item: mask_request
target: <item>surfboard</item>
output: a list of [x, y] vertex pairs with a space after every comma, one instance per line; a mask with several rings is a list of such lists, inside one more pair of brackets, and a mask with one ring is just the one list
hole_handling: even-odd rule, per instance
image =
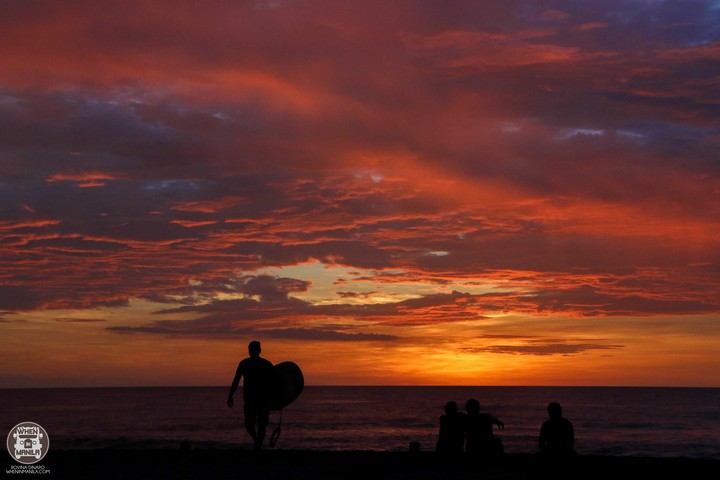
[[271, 410], [281, 410], [299, 397], [303, 390], [304, 386], [304, 378], [301, 370], [299, 366], [293, 362], [288, 361], [276, 364], [273, 368], [275, 377], [274, 381], [273, 398], [271, 404]]

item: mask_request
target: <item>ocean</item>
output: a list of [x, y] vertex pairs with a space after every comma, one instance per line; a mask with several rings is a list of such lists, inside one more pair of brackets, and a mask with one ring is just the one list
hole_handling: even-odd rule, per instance
[[[579, 454], [701, 458], [720, 459], [720, 388], [550, 387], [362, 387], [308, 386], [298, 399], [282, 412], [282, 430], [275, 448], [305, 450], [355, 450], [406, 451], [411, 442], [419, 442], [422, 450], [434, 450], [443, 404], [454, 399], [461, 408], [469, 397], [479, 399], [483, 411], [493, 413], [505, 423], [505, 431], [498, 432], [507, 453], [532, 453], [536, 451], [539, 426], [547, 418], [546, 405], [554, 400], [563, 405], [563, 415], [574, 423], [576, 438], [576, 449]], [[236, 392], [236, 405], [232, 410], [225, 405], [228, 387], [160, 387], [140, 388], [0, 389], [0, 429], [7, 433], [16, 424], [26, 421], [38, 423], [49, 433], [51, 449], [125, 448], [139, 449], [176, 448], [184, 441], [196, 448], [251, 448], [251, 442], [243, 427], [241, 391]], [[281, 412], [272, 412], [268, 435], [276, 428]]]

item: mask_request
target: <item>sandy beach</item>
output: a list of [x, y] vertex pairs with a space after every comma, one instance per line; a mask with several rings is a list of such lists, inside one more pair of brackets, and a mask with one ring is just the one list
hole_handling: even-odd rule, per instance
[[246, 450], [178, 449], [171, 450], [53, 450], [36, 465], [25, 467], [17, 465], [8, 458], [2, 460], [2, 471], [6, 478], [26, 478], [31, 466], [38, 476], [56, 479], [162, 479], [231, 479], [257, 480], [294, 479], [303, 480], [336, 479], [378, 480], [383, 479], [539, 479], [554, 478], [577, 479], [720, 479], [720, 461], [679, 458], [620, 457], [602, 456], [577, 456], [573, 464], [558, 470], [550, 470], [541, 466], [535, 456], [530, 454], [510, 454], [490, 465], [476, 465], [463, 460], [453, 461], [439, 456], [433, 452], [316, 451], [270, 450], [257, 453]]

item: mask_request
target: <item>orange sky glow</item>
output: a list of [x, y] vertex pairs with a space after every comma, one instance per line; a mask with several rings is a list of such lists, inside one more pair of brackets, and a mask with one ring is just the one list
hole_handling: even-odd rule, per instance
[[0, 7], [0, 332], [0, 387], [227, 385], [250, 340], [259, 339], [268, 360], [298, 362], [309, 385], [573, 385], [720, 386], [720, 10], [715, 2], [584, 2], [462, 1], [352, 2], [285, 0], [129, 2], [4, 2]]

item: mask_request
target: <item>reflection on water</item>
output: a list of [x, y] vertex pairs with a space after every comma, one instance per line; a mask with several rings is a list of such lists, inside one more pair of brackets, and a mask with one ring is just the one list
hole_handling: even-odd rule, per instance
[[[540, 423], [546, 418], [546, 405], [551, 401], [561, 402], [565, 414], [575, 425], [578, 453], [720, 458], [720, 389], [664, 388], [512, 387], [307, 387], [300, 398], [283, 411], [283, 431], [278, 447], [283, 449], [376, 450], [406, 450], [411, 441], [419, 441], [423, 450], [433, 450], [444, 404], [451, 399], [463, 405], [468, 398], [478, 398], [484, 411], [492, 412], [507, 425], [502, 437], [506, 452], [535, 452]], [[225, 403], [227, 387], [200, 388], [25, 389], [0, 390], [4, 427], [7, 431], [19, 421], [33, 421], [42, 425], [48, 432], [55, 448], [95, 448], [104, 447], [153, 448], [177, 445], [187, 439], [197, 446], [227, 448], [250, 445], [242, 424], [242, 408], [228, 409]], [[272, 412], [270, 430], [278, 420], [280, 412]]]

